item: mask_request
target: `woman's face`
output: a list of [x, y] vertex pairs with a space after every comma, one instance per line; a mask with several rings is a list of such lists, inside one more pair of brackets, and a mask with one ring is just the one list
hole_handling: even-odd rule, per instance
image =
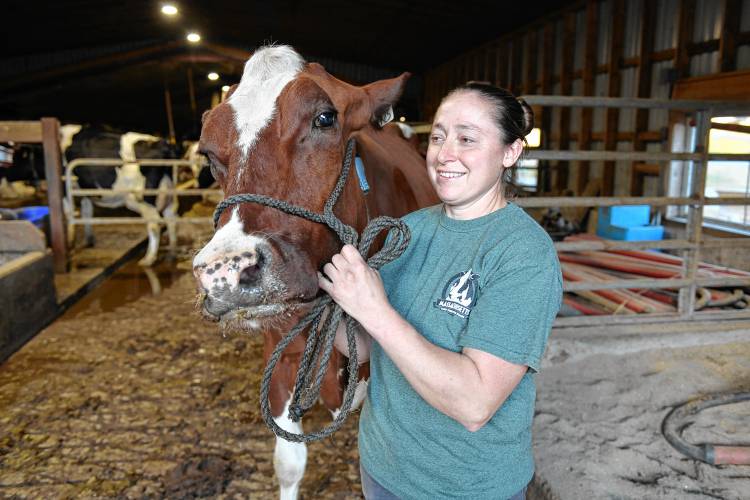
[[462, 91], [446, 99], [437, 111], [432, 127], [426, 159], [429, 177], [449, 216], [458, 219], [470, 219], [485, 215], [505, 205], [501, 180], [504, 169], [514, 164], [517, 157], [509, 147], [503, 146], [501, 134], [492, 116], [490, 104], [474, 91]]

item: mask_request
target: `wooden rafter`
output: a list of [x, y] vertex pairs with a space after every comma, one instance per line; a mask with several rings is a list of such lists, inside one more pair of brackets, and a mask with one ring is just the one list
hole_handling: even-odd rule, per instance
[[[583, 77], [583, 96], [590, 96], [594, 94], [595, 79], [594, 72], [596, 64], [598, 29], [599, 31], [598, 14], [599, 4], [594, 0], [588, 0], [586, 7], [586, 26], [584, 52]], [[588, 150], [591, 146], [591, 137], [593, 125], [593, 108], [582, 108], [581, 115], [578, 148], [582, 150]], [[583, 192], [589, 180], [590, 168], [590, 162], [580, 160], [578, 167], [575, 193], [579, 194]]]

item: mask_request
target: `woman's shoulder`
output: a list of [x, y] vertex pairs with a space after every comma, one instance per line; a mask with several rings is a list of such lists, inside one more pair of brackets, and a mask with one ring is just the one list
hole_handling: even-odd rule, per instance
[[510, 259], [544, 266], [551, 265], [557, 265], [558, 261], [554, 243], [548, 233], [524, 210], [516, 204], [509, 204], [509, 216], [505, 218], [495, 234], [495, 241], [491, 242], [489, 252], [502, 260]]
[[545, 247], [551, 248], [555, 245], [547, 232], [538, 222], [521, 207], [515, 204], [512, 204], [515, 210], [517, 228], [522, 236], [531, 243]]

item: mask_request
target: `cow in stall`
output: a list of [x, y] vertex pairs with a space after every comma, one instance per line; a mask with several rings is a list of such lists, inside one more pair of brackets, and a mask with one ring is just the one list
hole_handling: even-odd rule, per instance
[[[392, 115], [392, 107], [401, 94], [409, 74], [359, 87], [335, 79], [320, 65], [306, 62], [289, 46], [261, 48], [247, 61], [240, 84], [232, 88], [227, 100], [205, 114], [199, 148], [209, 159], [211, 168], [226, 196], [254, 192], [292, 203], [320, 213], [339, 176], [348, 139], [356, 139], [356, 153], [363, 162], [369, 192], [365, 192], [353, 170], [333, 211], [341, 220], [361, 232], [370, 219], [381, 215], [400, 216], [438, 201], [429, 182], [423, 159], [403, 137], [382, 129]], [[263, 336], [266, 362], [277, 343], [309, 309], [319, 293], [316, 273], [341, 248], [341, 242], [328, 227], [252, 203], [243, 203], [224, 210], [214, 236], [194, 258], [193, 267], [200, 293], [202, 314], [208, 319]], [[302, 425], [288, 418], [287, 411], [305, 340], [300, 335], [284, 352], [271, 378], [270, 403], [275, 422], [286, 431], [302, 433]], [[306, 445], [277, 438], [273, 461], [282, 499], [296, 499], [306, 463]], [[333, 353], [323, 384], [320, 398], [334, 417], [341, 406], [346, 364], [341, 354]], [[360, 380], [355, 400], [360, 404], [366, 393], [366, 380]]]
[[9, 144], [0, 146], [0, 198], [10, 199], [28, 197], [33, 196], [41, 182], [45, 177], [44, 164], [43, 160], [44, 154], [42, 146], [38, 144]]
[[[135, 189], [132, 193], [107, 195], [96, 198], [93, 202], [86, 196], [81, 201], [81, 214], [85, 219], [93, 216], [93, 203], [100, 207], [113, 209], [124, 207], [137, 213], [147, 221], [148, 245], [146, 255], [138, 262], [142, 266], [150, 266], [156, 261], [161, 231], [159, 221], [163, 215], [167, 222], [167, 228], [171, 248], [176, 244], [176, 229], [174, 221], [176, 210], [171, 197], [165, 194], [144, 197], [139, 191], [157, 188], [162, 191], [172, 189], [171, 167], [161, 166], [140, 166], [137, 160], [150, 159], [173, 159], [178, 157], [172, 146], [165, 140], [152, 135], [135, 132], [119, 133], [92, 126], [69, 130], [62, 140], [65, 161], [70, 162], [78, 158], [120, 158], [124, 163], [118, 167], [108, 167], [85, 165], [78, 166], [73, 171], [78, 187], [84, 189], [112, 189], [116, 190]], [[88, 226], [85, 231], [87, 244], [93, 244], [93, 235]], [[69, 234], [75, 234], [69, 227]], [[72, 206], [65, 209], [72, 210]]]

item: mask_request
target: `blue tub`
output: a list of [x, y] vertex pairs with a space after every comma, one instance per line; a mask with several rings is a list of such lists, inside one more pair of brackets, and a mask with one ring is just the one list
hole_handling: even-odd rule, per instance
[[27, 220], [31, 222], [36, 226], [41, 229], [43, 228], [45, 221], [49, 214], [49, 208], [46, 206], [28, 206], [20, 208], [15, 211], [18, 218], [22, 220]]

